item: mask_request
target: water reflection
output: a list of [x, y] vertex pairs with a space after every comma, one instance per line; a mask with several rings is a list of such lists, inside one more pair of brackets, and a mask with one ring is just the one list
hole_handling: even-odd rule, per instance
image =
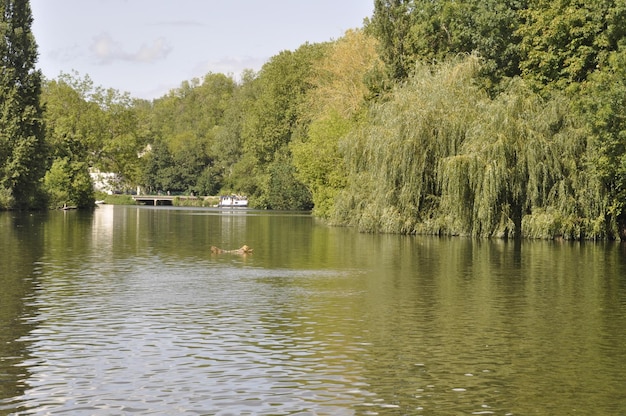
[[[42, 236], [42, 226], [44, 219], [41, 215], [15, 215], [11, 213], [5, 213], [0, 216], [0, 288], [0, 402], [12, 402], [12, 398], [22, 396], [27, 386], [25, 381], [31, 376], [29, 368], [21, 365], [24, 359], [29, 357], [28, 345], [19, 340], [34, 329], [35, 325], [29, 322], [29, 318], [35, 314], [35, 310], [27, 304], [34, 299], [40, 273], [40, 259], [43, 251]], [[17, 409], [22, 408], [19, 403], [11, 404]]]
[[[625, 408], [623, 364], [626, 360], [626, 263], [623, 245], [540, 242], [520, 242], [365, 235], [321, 225], [307, 215], [247, 211], [225, 214], [217, 210], [105, 207], [93, 213], [54, 213], [29, 223], [39, 237], [29, 237], [2, 216], [2, 249], [11, 247], [14, 260], [2, 259], [10, 273], [2, 277], [11, 294], [0, 298], [1, 323], [13, 333], [2, 333], [0, 372], [8, 382], [1, 384], [0, 412], [38, 414], [117, 414], [121, 413], [192, 414], [381, 414], [620, 414]], [[210, 244], [229, 248], [245, 243], [255, 248], [253, 256], [210, 255]]]

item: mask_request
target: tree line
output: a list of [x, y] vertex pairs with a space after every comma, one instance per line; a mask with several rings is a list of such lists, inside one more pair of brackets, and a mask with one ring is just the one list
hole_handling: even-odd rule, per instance
[[87, 207], [95, 200], [88, 169], [119, 173], [127, 190], [140, 186], [149, 191], [204, 195], [235, 192], [248, 195], [257, 208], [309, 210], [331, 224], [353, 226], [364, 232], [576, 239], [626, 239], [626, 5], [614, 0], [592, 2], [532, 0], [374, 0], [374, 13], [359, 27], [337, 39], [275, 54], [258, 72], [245, 71], [237, 81], [230, 75], [212, 73], [187, 81], [154, 101], [135, 99], [125, 93], [93, 85], [89, 77], [72, 72], [47, 81], [34, 68], [37, 47], [28, 29], [31, 21], [28, 3], [4, 0], [0, 56], [3, 61], [0, 125], [0, 206], [7, 208], [68, 204]]

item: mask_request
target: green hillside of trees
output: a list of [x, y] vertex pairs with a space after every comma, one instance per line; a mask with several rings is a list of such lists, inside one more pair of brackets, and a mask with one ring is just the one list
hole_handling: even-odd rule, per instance
[[[203, 78], [186, 81], [163, 97], [150, 101], [134, 99], [127, 94], [93, 85], [89, 77], [72, 72], [41, 83], [41, 74], [34, 69], [36, 48], [29, 30], [30, 10], [14, 6], [21, 3], [4, 0], [0, 59], [4, 59], [0, 96], [4, 110], [0, 114], [0, 206], [15, 208], [47, 200], [48, 205], [90, 206], [94, 199], [88, 173], [90, 168], [121, 174], [128, 190], [141, 186], [149, 192], [213, 195], [232, 192], [249, 195], [253, 207], [272, 209], [308, 209], [331, 224], [357, 227], [362, 232], [574, 239], [626, 239], [626, 4], [613, 0], [581, 1], [511, 0], [374, 0], [374, 14], [360, 27], [326, 43], [304, 45], [272, 57], [259, 72], [247, 71], [237, 80], [228, 74], [208, 73]], [[15, 61], [24, 61], [26, 70], [12, 70]], [[40, 102], [12, 97], [37, 97], [41, 86]]]

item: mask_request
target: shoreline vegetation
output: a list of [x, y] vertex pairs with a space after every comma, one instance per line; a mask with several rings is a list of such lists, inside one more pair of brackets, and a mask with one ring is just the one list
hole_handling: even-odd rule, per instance
[[[189, 207], [197, 207], [201, 208], [212, 207], [216, 207], [220, 200], [219, 196], [202, 196], [195, 199], [183, 198], [178, 198], [175, 196], [172, 201], [172, 206]], [[122, 194], [122, 195], [113, 194], [113, 195], [98, 193], [96, 196], [96, 201], [103, 201], [100, 203], [107, 205], [141, 205], [134, 200], [131, 195]]]
[[[471, 236], [478, 237], [626, 241], [626, 4], [615, 0], [577, 4], [550, 2], [454, 0], [374, 0], [374, 13], [359, 27], [330, 42], [303, 45], [293, 51], [283, 51], [269, 59], [259, 72], [244, 71], [239, 78], [214, 72], [185, 82], [164, 96], [150, 101], [94, 85], [89, 77], [74, 73], [47, 80], [35, 69], [36, 55], [28, 2], [11, 2], [2, 15], [6, 61], [20, 63], [6, 73], [0, 101], [11, 105], [0, 119], [0, 209], [92, 207], [96, 198], [90, 174], [93, 170], [117, 177], [113, 190], [127, 193], [139, 187], [149, 194], [165, 189], [180, 195], [217, 195], [232, 192], [249, 196], [252, 208], [307, 211], [331, 225], [355, 227], [359, 232]], [[180, 206], [211, 205], [210, 201], [179, 201], [173, 203]], [[130, 203], [127, 197], [114, 197], [110, 203]], [[26, 32], [29, 43], [15, 37]]]

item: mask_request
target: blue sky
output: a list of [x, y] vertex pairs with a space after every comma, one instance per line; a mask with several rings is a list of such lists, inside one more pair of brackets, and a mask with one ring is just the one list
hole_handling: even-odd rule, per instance
[[62, 72], [78, 71], [80, 76], [89, 75], [96, 85], [130, 92], [133, 97], [150, 99], [160, 97], [186, 80], [202, 76], [209, 72], [232, 74], [236, 79], [244, 69], [259, 70], [268, 59], [284, 50], [294, 50], [306, 42], [317, 43], [339, 38], [349, 29], [362, 27], [363, 19], [372, 15], [374, 0], [30, 0], [34, 21], [32, 28], [39, 47], [39, 67], [47, 78], [55, 78]]

